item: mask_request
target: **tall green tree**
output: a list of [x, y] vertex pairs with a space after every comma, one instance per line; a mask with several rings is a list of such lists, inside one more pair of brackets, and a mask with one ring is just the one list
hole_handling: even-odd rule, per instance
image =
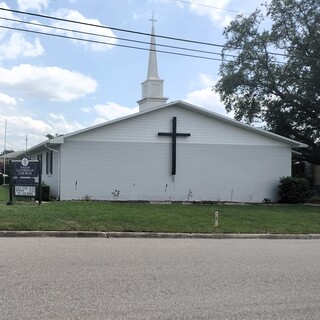
[[58, 137], [63, 136], [63, 134], [55, 133], [55, 135], [53, 135], [49, 133], [44, 137], [46, 137], [50, 140]]
[[225, 105], [227, 111], [233, 111], [236, 119], [250, 123], [258, 120], [264, 123], [267, 129], [282, 135], [308, 144], [309, 148], [304, 151], [304, 158], [314, 163], [320, 164], [320, 5], [319, 0], [273, 0], [268, 4], [262, 5], [264, 10], [257, 10], [248, 16], [239, 15], [224, 31], [226, 42], [222, 53], [223, 61], [220, 67], [220, 78], [215, 87]]
[[14, 150], [9, 150], [5, 149], [4, 151], [0, 153], [0, 156], [4, 156], [2, 155], [8, 154], [14, 152]]

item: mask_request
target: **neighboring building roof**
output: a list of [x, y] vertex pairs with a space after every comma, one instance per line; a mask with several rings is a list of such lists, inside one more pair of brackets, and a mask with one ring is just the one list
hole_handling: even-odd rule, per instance
[[154, 112], [161, 109], [168, 108], [175, 106], [199, 113], [212, 118], [234, 126], [236, 126], [250, 131], [257, 134], [262, 135], [281, 142], [286, 144], [294, 148], [303, 148], [308, 146], [303, 143], [263, 130], [243, 123], [230, 118], [208, 110], [199, 107], [181, 100], [177, 100], [164, 105], [130, 115], [106, 122], [90, 127], [73, 132], [59, 137], [48, 140], [33, 147], [27, 150], [28, 153], [39, 148], [54, 144], [63, 144], [65, 139], [70, 137], [106, 126], [127, 120], [133, 118], [141, 116], [148, 113]]
[[25, 155], [26, 151], [15, 151], [17, 152], [13, 152], [3, 155], [0, 156], [0, 159], [12, 159], [10, 160], [19, 158], [24, 155]]

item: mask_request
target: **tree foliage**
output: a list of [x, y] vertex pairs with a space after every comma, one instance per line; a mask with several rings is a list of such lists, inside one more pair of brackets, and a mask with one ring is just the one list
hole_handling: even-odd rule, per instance
[[309, 148], [305, 152], [305, 158], [314, 163], [320, 163], [320, 9], [319, 0], [273, 0], [268, 4], [263, 4], [266, 13], [258, 9], [249, 16], [238, 15], [224, 31], [226, 42], [223, 52], [223, 61], [220, 67], [220, 78], [215, 87], [225, 105], [227, 111], [234, 111], [236, 119], [251, 123], [258, 120], [266, 124], [266, 128], [276, 133], [308, 144]]
[[47, 136], [46, 137], [50, 140], [58, 137], [63, 136], [63, 134], [55, 133], [55, 135], [53, 135], [49, 133], [45, 135]]
[[5, 149], [4, 151], [0, 153], [0, 157], [1, 156], [14, 152], [14, 150], [9, 150]]

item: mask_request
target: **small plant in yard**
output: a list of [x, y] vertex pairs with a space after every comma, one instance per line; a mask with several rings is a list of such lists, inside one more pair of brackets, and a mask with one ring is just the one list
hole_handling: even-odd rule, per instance
[[292, 177], [282, 177], [280, 180], [279, 192], [280, 198], [280, 202], [285, 203], [302, 203], [304, 202], [312, 196], [312, 188], [311, 184], [308, 180], [304, 178]]
[[117, 200], [120, 194], [120, 190], [115, 190], [112, 192], [113, 198], [113, 200]]
[[190, 199], [192, 199], [193, 195], [192, 191], [189, 189], [187, 199], [188, 202], [192, 200]]
[[82, 200], [86, 201], [90, 201], [91, 199], [92, 198], [88, 195], [86, 195], [82, 197]]

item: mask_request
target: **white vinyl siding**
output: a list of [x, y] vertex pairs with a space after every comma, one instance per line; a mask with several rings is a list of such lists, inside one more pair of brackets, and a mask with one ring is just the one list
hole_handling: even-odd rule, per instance
[[[112, 192], [120, 190], [119, 200], [162, 200], [183, 201], [187, 199], [189, 188], [192, 192], [194, 200], [230, 201], [245, 202], [261, 202], [265, 198], [276, 200], [277, 185], [280, 177], [290, 175], [290, 148], [268, 147], [208, 145], [177, 144], [177, 173], [173, 180], [171, 173], [171, 143], [152, 144], [148, 143], [128, 143], [94, 142], [89, 143], [73, 142], [65, 144], [64, 160], [62, 170], [62, 199], [80, 199], [86, 196], [97, 199], [113, 200]], [[73, 159], [77, 159], [76, 166]], [[86, 153], [82, 153], [85, 148]]]
[[177, 116], [177, 131], [191, 133], [191, 136], [187, 140], [181, 139], [180, 143], [215, 144], [248, 145], [263, 145], [282, 146], [286, 144], [255, 132], [250, 131], [196, 112], [173, 106], [169, 108], [160, 109], [140, 116], [127, 119], [78, 134], [66, 139], [72, 141], [97, 141], [130, 142], [139, 142], [166, 143], [163, 139], [158, 137], [158, 132], [170, 132], [172, 129], [172, 117]]
[[[192, 192], [192, 200], [205, 201], [263, 202], [263, 199], [277, 200], [277, 191], [280, 177], [291, 175], [291, 147], [300, 145], [290, 140], [248, 127], [228, 119], [213, 115], [195, 108], [182, 107], [179, 103], [101, 125], [55, 139], [49, 146], [43, 145], [43, 155], [53, 148], [51, 174], [43, 175], [43, 181], [51, 187], [52, 194], [62, 200], [88, 198], [103, 200], [114, 200], [115, 190], [119, 190], [118, 200], [161, 200], [184, 201], [188, 199], [188, 193]], [[176, 162], [176, 176], [171, 176], [172, 156], [172, 137], [157, 136], [159, 132], [171, 132], [173, 116], [177, 118], [177, 133], [190, 133], [190, 137], [177, 137]], [[47, 169], [50, 173], [49, 161]]]
[[[199, 113], [173, 105], [172, 107], [160, 109], [99, 127], [65, 138], [61, 148], [61, 199], [80, 199], [84, 197], [112, 200], [114, 191], [120, 190], [118, 200], [163, 200], [182, 201], [187, 200], [190, 189], [194, 200], [214, 201], [261, 202], [265, 198], [277, 200], [277, 189], [280, 177], [291, 175], [291, 147], [278, 139]], [[171, 173], [171, 137], [158, 137], [158, 132], [172, 132], [172, 117], [177, 117], [177, 132], [190, 133], [191, 137], [177, 137], [177, 174], [173, 177]]]

